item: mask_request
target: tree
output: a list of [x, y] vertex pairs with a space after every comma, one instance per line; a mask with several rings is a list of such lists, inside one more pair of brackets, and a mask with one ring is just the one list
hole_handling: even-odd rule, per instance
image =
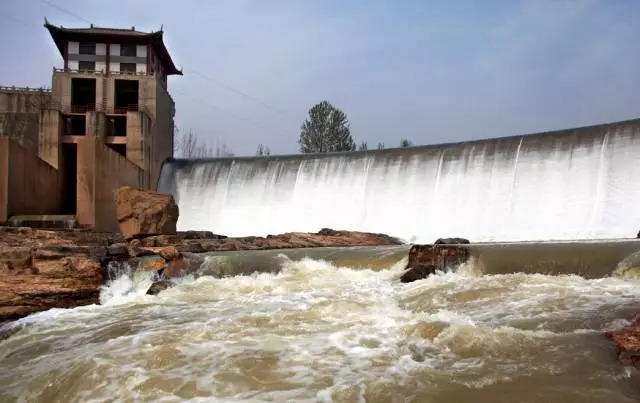
[[410, 147], [412, 146], [412, 142], [406, 138], [402, 138], [400, 143], [400, 147]]
[[258, 144], [255, 155], [258, 156], [269, 156], [270, 154], [270, 150], [268, 146], [264, 146], [263, 144]]
[[176, 127], [174, 138], [174, 156], [191, 159], [202, 158], [212, 158], [229, 157], [234, 155], [231, 149], [223, 143], [217, 145], [215, 149], [207, 144], [207, 142], [199, 138], [198, 135], [191, 130], [181, 133]]
[[235, 155], [231, 148], [229, 147], [223, 142], [224, 143], [217, 143], [215, 151], [213, 155], [215, 158], [219, 158], [232, 157]]
[[330, 104], [328, 101], [323, 101], [309, 109], [309, 116], [302, 125], [299, 139], [300, 151], [304, 153], [316, 153], [346, 151], [354, 151], [356, 146], [350, 134], [350, 126], [347, 118], [344, 112]]
[[366, 141], [362, 141], [358, 149], [360, 151], [367, 151], [368, 149], [368, 145]]
[[377, 149], [380, 150], [385, 148], [384, 144], [385, 143], [379, 142], [377, 146]]

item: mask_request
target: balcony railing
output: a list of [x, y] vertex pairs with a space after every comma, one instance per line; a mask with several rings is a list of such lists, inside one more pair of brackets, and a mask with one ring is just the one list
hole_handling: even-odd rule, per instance
[[125, 107], [108, 107], [99, 103], [93, 103], [86, 105], [74, 105], [66, 107], [57, 101], [51, 100], [44, 105], [44, 109], [56, 110], [64, 114], [85, 114], [88, 112], [99, 112], [108, 115], [126, 115], [127, 112], [141, 112], [150, 118], [152, 115], [149, 110], [145, 105], [131, 104]]
[[[104, 70], [91, 70], [81, 69], [59, 68], [53, 67], [53, 71], [54, 73], [58, 72], [62, 73], [64, 72], [77, 73], [97, 75], [105, 75], [108, 73]], [[110, 75], [135, 76], [155, 76], [154, 72], [146, 73], [148, 72], [126, 71], [108, 71]]]
[[35, 88], [27, 87], [5, 86], [0, 86], [0, 91], [5, 92], [10, 92], [33, 93], [45, 93], [50, 94], [52, 89], [44, 87]]

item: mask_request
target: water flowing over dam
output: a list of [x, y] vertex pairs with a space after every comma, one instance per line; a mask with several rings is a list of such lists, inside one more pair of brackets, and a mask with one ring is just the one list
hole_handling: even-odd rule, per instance
[[323, 227], [387, 233], [413, 242], [432, 242], [441, 236], [461, 236], [477, 241], [619, 238], [634, 236], [640, 227], [640, 210], [636, 207], [640, 199], [640, 119], [570, 130], [442, 145], [345, 153], [200, 160], [175, 160], [165, 163], [158, 186], [159, 191], [174, 194], [180, 209], [179, 230], [208, 230], [228, 235], [261, 235], [295, 231], [316, 231]]

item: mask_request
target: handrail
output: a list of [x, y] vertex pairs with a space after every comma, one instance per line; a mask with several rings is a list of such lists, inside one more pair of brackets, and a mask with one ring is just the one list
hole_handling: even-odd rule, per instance
[[53, 91], [49, 88], [44, 87], [34, 88], [28, 87], [4, 86], [0, 85], [0, 91], [22, 92], [33, 93], [45, 93], [49, 94]]
[[83, 114], [92, 111], [113, 115], [126, 115], [127, 112], [141, 112], [150, 117], [152, 116], [149, 109], [145, 105], [135, 104], [130, 104], [125, 107], [109, 107], [99, 103], [90, 103], [86, 105], [79, 105], [63, 106], [59, 101], [53, 100], [49, 100], [44, 106], [45, 109], [59, 110], [62, 113], [72, 113]]
[[137, 76], [154, 76], [155, 74], [154, 72], [120, 71], [111, 71], [110, 70], [108, 74], [105, 70], [95, 70], [81, 69], [59, 68], [53, 67], [53, 71], [54, 73], [58, 72], [65, 73], [63, 72], [80, 73], [100, 75], [105, 75], [112, 74], [110, 75]]

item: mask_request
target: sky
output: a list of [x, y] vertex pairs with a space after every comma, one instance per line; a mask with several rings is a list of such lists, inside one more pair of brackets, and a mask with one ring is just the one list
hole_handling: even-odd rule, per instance
[[53, 66], [62, 67], [62, 59], [43, 24], [45, 16], [51, 24], [69, 27], [104, 26], [153, 31], [164, 28], [164, 39], [175, 63], [185, 75], [170, 77], [168, 87], [176, 105], [176, 126], [183, 131], [192, 130], [212, 146], [225, 144], [237, 155], [254, 155], [258, 143], [268, 146], [273, 154], [297, 153], [300, 126], [313, 105], [326, 99], [347, 114], [355, 141], [397, 147], [403, 137], [418, 145], [521, 134], [574, 127], [640, 117], [640, 1], [630, 0], [433, 1], [323, 0], [193, 0], [169, 1], [1, 0], [0, 11], [0, 85], [50, 86]]

